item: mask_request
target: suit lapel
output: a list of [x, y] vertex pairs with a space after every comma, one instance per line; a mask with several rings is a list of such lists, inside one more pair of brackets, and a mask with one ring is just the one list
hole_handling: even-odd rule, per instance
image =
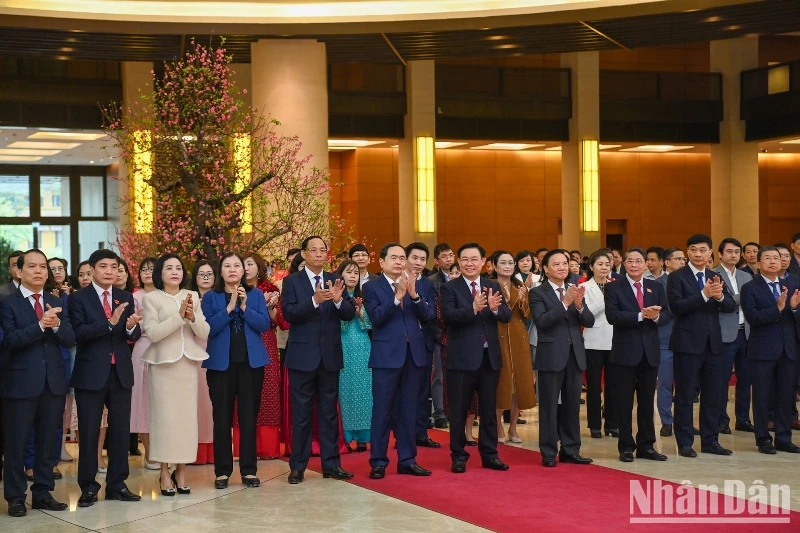
[[[634, 293], [634, 289], [628, 281], [627, 276], [623, 276], [613, 283], [619, 283], [623, 284], [622, 289], [625, 294], [629, 302], [633, 304], [635, 308], [638, 308], [639, 306], [638, 302]], [[642, 287], [644, 298], [645, 300], [646, 298], [644, 286], [644, 280], [642, 280]]]
[[[304, 269], [301, 276], [299, 276], [301, 286], [304, 288], [305, 293], [309, 296], [313, 296], [315, 291], [315, 287], [312, 287], [312, 283], [309, 279], [308, 275]], [[323, 282], [324, 280], [324, 270], [322, 274], [323, 276]]]
[[[88, 295], [89, 299], [92, 303], [92, 307], [94, 307], [97, 313], [105, 319], [105, 311], [103, 307], [102, 300], [102, 295], [97, 293], [94, 284], [92, 284], [86, 287], [90, 292]], [[113, 311], [113, 287], [111, 292], [110, 290], [109, 305], [112, 306], [112, 313]]]
[[377, 282], [382, 289], [387, 295], [394, 296], [395, 292], [389, 282], [385, 276], [381, 274], [378, 278]]
[[[562, 303], [559, 297], [556, 293], [554, 289], [546, 278], [542, 283], [545, 291], [556, 306]], [[566, 282], [565, 284], [565, 290], [566, 288]]]
[[[31, 319], [32, 322], [38, 322], [38, 318], [33, 308], [33, 306], [28, 298], [25, 298], [19, 290], [17, 289], [16, 293], [13, 297], [17, 298], [19, 303], [22, 307], [27, 316]], [[42, 302], [43, 307], [44, 309], [44, 300]]]
[[766, 281], [760, 274], [754, 280], [761, 288], [762, 291], [772, 299], [774, 300], [774, 296], [772, 292], [771, 288]]

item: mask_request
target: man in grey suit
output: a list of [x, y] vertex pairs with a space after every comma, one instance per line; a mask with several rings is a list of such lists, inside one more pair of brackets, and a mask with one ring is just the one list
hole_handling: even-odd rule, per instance
[[727, 412], [728, 393], [729, 389], [728, 385], [734, 366], [736, 375], [735, 426], [736, 431], [754, 432], [754, 426], [750, 420], [751, 380], [747, 369], [746, 344], [749, 333], [749, 326], [740, 307], [740, 295], [742, 286], [752, 280], [752, 275], [736, 267], [741, 258], [742, 244], [734, 238], [725, 238], [719, 245], [720, 264], [713, 271], [718, 272], [729, 289], [735, 303], [735, 311], [731, 313], [719, 313], [719, 320], [722, 333], [724, 366], [722, 374], [723, 384], [723, 400], [718, 432], [725, 434], [731, 434], [730, 418]]
[[18, 270], [16, 265], [18, 256], [19, 257], [25, 254], [21, 251], [18, 250], [11, 253], [7, 258], [8, 262], [10, 275], [11, 279], [7, 283], [0, 286], [0, 300], [4, 299], [15, 293], [20, 285], [20, 271]]
[[[547, 281], [529, 291], [529, 302], [538, 335], [538, 345], [534, 368], [538, 371], [539, 411], [539, 442], [543, 466], [555, 467], [559, 436], [561, 441], [559, 460], [563, 463], [588, 464], [593, 460], [580, 456], [580, 401], [582, 373], [586, 368], [586, 358], [581, 326], [588, 328], [594, 326], [594, 316], [584, 303], [584, 288], [566, 283], [569, 273], [569, 256], [566, 250], [551, 250], [543, 257], [542, 264]], [[561, 392], [561, 406], [557, 405]]]

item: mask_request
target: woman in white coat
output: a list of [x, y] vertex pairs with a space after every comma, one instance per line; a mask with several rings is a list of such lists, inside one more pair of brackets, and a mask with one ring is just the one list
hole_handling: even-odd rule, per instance
[[[603, 438], [602, 430], [601, 386], [603, 371], [607, 367], [612, 345], [613, 327], [609, 324], [605, 315], [604, 291], [606, 283], [613, 281], [609, 276], [612, 267], [606, 249], [596, 251], [590, 256], [589, 265], [590, 279], [579, 286], [586, 288], [585, 303], [595, 318], [594, 327], [584, 329], [584, 341], [587, 362], [586, 377], [587, 397], [586, 401], [588, 425], [592, 438]], [[618, 426], [614, 417], [614, 410], [610, 406], [610, 401], [613, 401], [613, 393], [609, 390], [607, 376], [606, 377], [603, 398], [605, 409], [605, 434], [618, 437]]]
[[[151, 343], [141, 359], [149, 364], [150, 430], [150, 459], [161, 463], [161, 493], [166, 496], [191, 493], [189, 487], [185, 486], [185, 464], [195, 462], [198, 442], [198, 366], [209, 356], [195, 338], [206, 339], [209, 333], [209, 327], [200, 308], [200, 299], [197, 293], [181, 288], [186, 285], [189, 275], [180, 258], [174, 254], [165, 254], [157, 260], [153, 274], [153, 284], [157, 290], [147, 294], [143, 300], [145, 323]], [[170, 477], [169, 463], [176, 463], [176, 469]]]

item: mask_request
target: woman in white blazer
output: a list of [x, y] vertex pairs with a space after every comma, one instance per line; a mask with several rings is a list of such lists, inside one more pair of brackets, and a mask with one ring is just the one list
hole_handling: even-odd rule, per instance
[[[613, 281], [609, 276], [611, 264], [606, 250], [602, 249], [591, 254], [589, 262], [589, 271], [590, 279], [579, 285], [585, 288], [585, 303], [595, 318], [593, 327], [584, 329], [584, 340], [587, 362], [586, 374], [587, 400], [586, 399], [588, 425], [592, 438], [602, 438], [601, 383], [604, 371], [607, 367], [612, 345], [613, 327], [608, 323], [605, 312], [604, 290], [606, 283]], [[613, 392], [609, 390], [607, 376], [606, 377], [603, 398], [605, 409], [605, 434], [618, 438], [618, 426], [614, 417], [614, 410], [610, 405]]]
[[[186, 285], [189, 275], [180, 258], [174, 254], [165, 254], [158, 259], [154, 268], [153, 281], [156, 290], [145, 295], [143, 299], [143, 318], [151, 343], [141, 358], [149, 364], [150, 430], [150, 459], [161, 464], [161, 495], [190, 494], [190, 489], [185, 484], [185, 464], [195, 462], [198, 442], [198, 384], [197, 377], [199, 364], [209, 356], [195, 338], [208, 339], [209, 327], [200, 308], [200, 298], [197, 293], [181, 288]], [[169, 463], [177, 464], [175, 470], [170, 476]]]

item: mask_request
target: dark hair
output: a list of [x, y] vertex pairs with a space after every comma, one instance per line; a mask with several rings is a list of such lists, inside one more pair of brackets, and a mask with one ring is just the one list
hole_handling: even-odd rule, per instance
[[734, 238], [730, 237], [722, 240], [719, 245], [718, 250], [721, 255], [724, 249], [727, 244], [731, 244], [738, 248], [741, 252], [743, 249], [740, 241]]
[[[300, 264], [304, 262], [304, 259], [301, 254], [297, 254], [292, 260], [289, 267], [289, 274], [298, 273]], [[215, 273], [216, 271], [218, 269], [215, 269]]]
[[351, 247], [347, 253], [348, 258], [352, 258], [355, 253], [358, 252], [363, 252], [369, 254], [369, 251], [367, 247], [362, 243], [357, 243]]
[[[16, 268], [21, 270], [23, 268], [26, 255], [32, 253], [37, 253], [41, 255], [45, 258], [45, 263], [50, 263], [45, 253], [41, 250], [37, 248], [32, 248], [20, 254], [16, 259]], [[50, 271], [48, 266], [48, 273]]]
[[126, 286], [122, 289], [128, 292], [133, 292], [134, 286], [133, 280], [130, 271], [130, 269], [126, 261], [120, 257], [118, 260], [118, 265], [122, 265], [127, 275]]
[[688, 238], [687, 243], [686, 242], [687, 247], [694, 245], [703, 244], [707, 244], [709, 248], [713, 248], [713, 243], [712, 239], [708, 235], [702, 234], [695, 234]]
[[403, 246], [399, 243], [395, 242], [390, 242], [383, 245], [380, 250], [379, 255], [380, 259], [385, 259], [388, 253], [388, 250], [393, 247], [399, 247], [405, 250]]
[[[323, 238], [321, 236], [317, 235], [312, 235], [303, 240], [301, 246], [301, 250], [307, 250], [309, 242], [314, 239], [318, 239], [322, 240], [325, 245], [326, 250], [327, 248], [327, 244]], [[221, 260], [220, 263], [221, 265]]]
[[[661, 259], [665, 249], [659, 246], [652, 246], [648, 248], [646, 249], [646, 253], [648, 256], [651, 252], [652, 253], [656, 254], [659, 259]], [[646, 259], [646, 254], [645, 257]]]
[[800, 240], [800, 233], [795, 233], [792, 237], [792, 238], [791, 242], [794, 243]]
[[55, 257], [48, 259], [48, 266], [49, 262], [56, 261], [60, 262], [64, 268], [65, 274], [65, 278], [64, 283], [71, 285], [71, 281], [70, 276], [68, 269], [68, 262], [66, 259], [58, 257]]
[[602, 248], [595, 251], [590, 255], [588, 263], [588, 270], [593, 276], [593, 270], [592, 268], [598, 259], [603, 258], [608, 259], [608, 253], [606, 248]]
[[405, 247], [406, 256], [410, 255], [413, 250], [417, 250], [424, 251], [426, 256], [426, 262], [430, 255], [428, 246], [421, 242], [413, 242]]
[[433, 256], [434, 258], [438, 258], [441, 253], [449, 250], [453, 251], [450, 245], [446, 243], [439, 243], [437, 244], [436, 244], [433, 250]]
[[[533, 263], [533, 257], [530, 251], [523, 249], [518, 252], [514, 257], [515, 264], [514, 273], [516, 274], [521, 272], [519, 268], [519, 261], [527, 257], [531, 257]], [[532, 264], [532, 270], [534, 265]]]
[[550, 250], [547, 248], [544, 247], [540, 248], [535, 251], [535, 254], [538, 258], [538, 255], [542, 252], [547, 252]]
[[268, 272], [267, 264], [265, 260], [261, 255], [256, 252], [254, 252], [243, 256], [243, 266], [245, 261], [249, 258], [253, 259], [257, 266], [257, 281], [266, 280]]
[[664, 250], [661, 256], [662, 260], [666, 261], [671, 259], [673, 254], [678, 251], [681, 251], [681, 249], [677, 247], [671, 247]]
[[299, 248], [293, 247], [288, 250], [286, 254], [286, 258], [288, 258], [297, 254], [302, 250]]
[[787, 245], [782, 243], [775, 243], [777, 244], [773, 244], [772, 246], [778, 249], [786, 249], [786, 250], [791, 252], [791, 248]]
[[460, 257], [462, 252], [467, 249], [473, 249], [473, 248], [478, 250], [481, 258], [485, 258], [486, 254], [485, 249], [478, 244], [479, 243], [472, 242], [466, 243], [461, 246], [458, 250], [457, 254], [460, 259]]
[[[513, 255], [509, 251], [503, 250], [497, 250], [492, 254], [494, 262], [496, 263], [502, 255], [507, 255], [511, 256], [515, 263], [514, 272], [512, 273], [511, 280], [512, 284], [516, 287], [522, 286], [523, 284], [515, 275], [518, 271], [516, 260]], [[497, 279], [497, 269], [493, 274], [493, 279]]]
[[216, 272], [217, 268], [210, 261], [206, 260], [201, 260], [196, 262], [192, 269], [191, 276], [190, 286], [191, 290], [199, 293], [199, 288], [197, 282], [198, 273], [200, 268], [207, 265], [212, 268], [212, 272], [214, 272], [215, 280], [216, 282]]
[[572, 254], [577, 254], [580, 258], [581, 254], [579, 250], [571, 250], [569, 253], [570, 256], [574, 255]]
[[77, 290], [81, 288], [79, 276], [79, 273], [82, 267], [86, 265], [91, 266], [87, 260], [80, 262], [77, 266], [74, 275], [71, 279], [71, 284], [73, 289]]
[[769, 251], [774, 251], [778, 253], [780, 256], [780, 251], [779, 251], [777, 246], [771, 246], [767, 245], [759, 249], [757, 256], [758, 261], [760, 262], [762, 258], [762, 254]]
[[[358, 273], [358, 265], [353, 260], [347, 259], [340, 264], [336, 272], [342, 277], [344, 271], [350, 266], [355, 266]], [[360, 278], [355, 287], [353, 297], [361, 297], [361, 285]]]
[[244, 262], [241, 256], [235, 252], [227, 252], [221, 256], [215, 274], [215, 283], [214, 290], [221, 293], [225, 293], [225, 282], [221, 273], [222, 264], [227, 259], [231, 257], [235, 257], [239, 259], [242, 265], [242, 277], [239, 284], [248, 292], [251, 288], [247, 283], [246, 277], [244, 273]]
[[554, 250], [549, 250], [542, 260], [542, 267], [549, 266], [550, 259], [554, 256], [560, 254], [564, 255], [568, 259], [570, 254], [566, 250], [562, 249], [552, 249]]
[[114, 260], [119, 264], [121, 259], [116, 253], [111, 250], [107, 249], [100, 249], [93, 252], [88, 259], [88, 263], [93, 269], [99, 261], [106, 259], [110, 259]]
[[20, 250], [14, 250], [7, 258], [7, 262], [9, 262], [10, 263], [12, 259], [15, 259], [22, 255], [24, 255], [25, 252], [24, 252]]
[[625, 254], [626, 259], [631, 253], [637, 253], [641, 255], [642, 259], [646, 259], [647, 255], [647, 253], [643, 248], [637, 247], [631, 247]]
[[144, 283], [142, 279], [141, 272], [144, 267], [149, 264], [153, 264], [154, 272], [155, 274], [155, 266], [157, 262], [157, 258], [151, 257], [145, 257], [140, 263], [137, 271], [137, 275], [139, 283], [140, 288], [144, 289]]
[[761, 247], [760, 244], [756, 242], [750, 241], [751, 242], [747, 242], [742, 249], [743, 250], [749, 246], [754, 246], [758, 249], [762, 248]]
[[181, 266], [183, 274], [179, 287], [180, 288], [184, 288], [187, 283], [189, 274], [180, 256], [174, 253], [168, 253], [159, 257], [156, 261], [153, 273], [153, 284], [157, 289], [162, 290], [164, 289], [164, 284], [162, 276], [164, 265], [169, 259], [177, 259]]
[[454, 268], [460, 272], [460, 264], [459, 266], [458, 262], [454, 262], [451, 266], [449, 270], [452, 274]]

